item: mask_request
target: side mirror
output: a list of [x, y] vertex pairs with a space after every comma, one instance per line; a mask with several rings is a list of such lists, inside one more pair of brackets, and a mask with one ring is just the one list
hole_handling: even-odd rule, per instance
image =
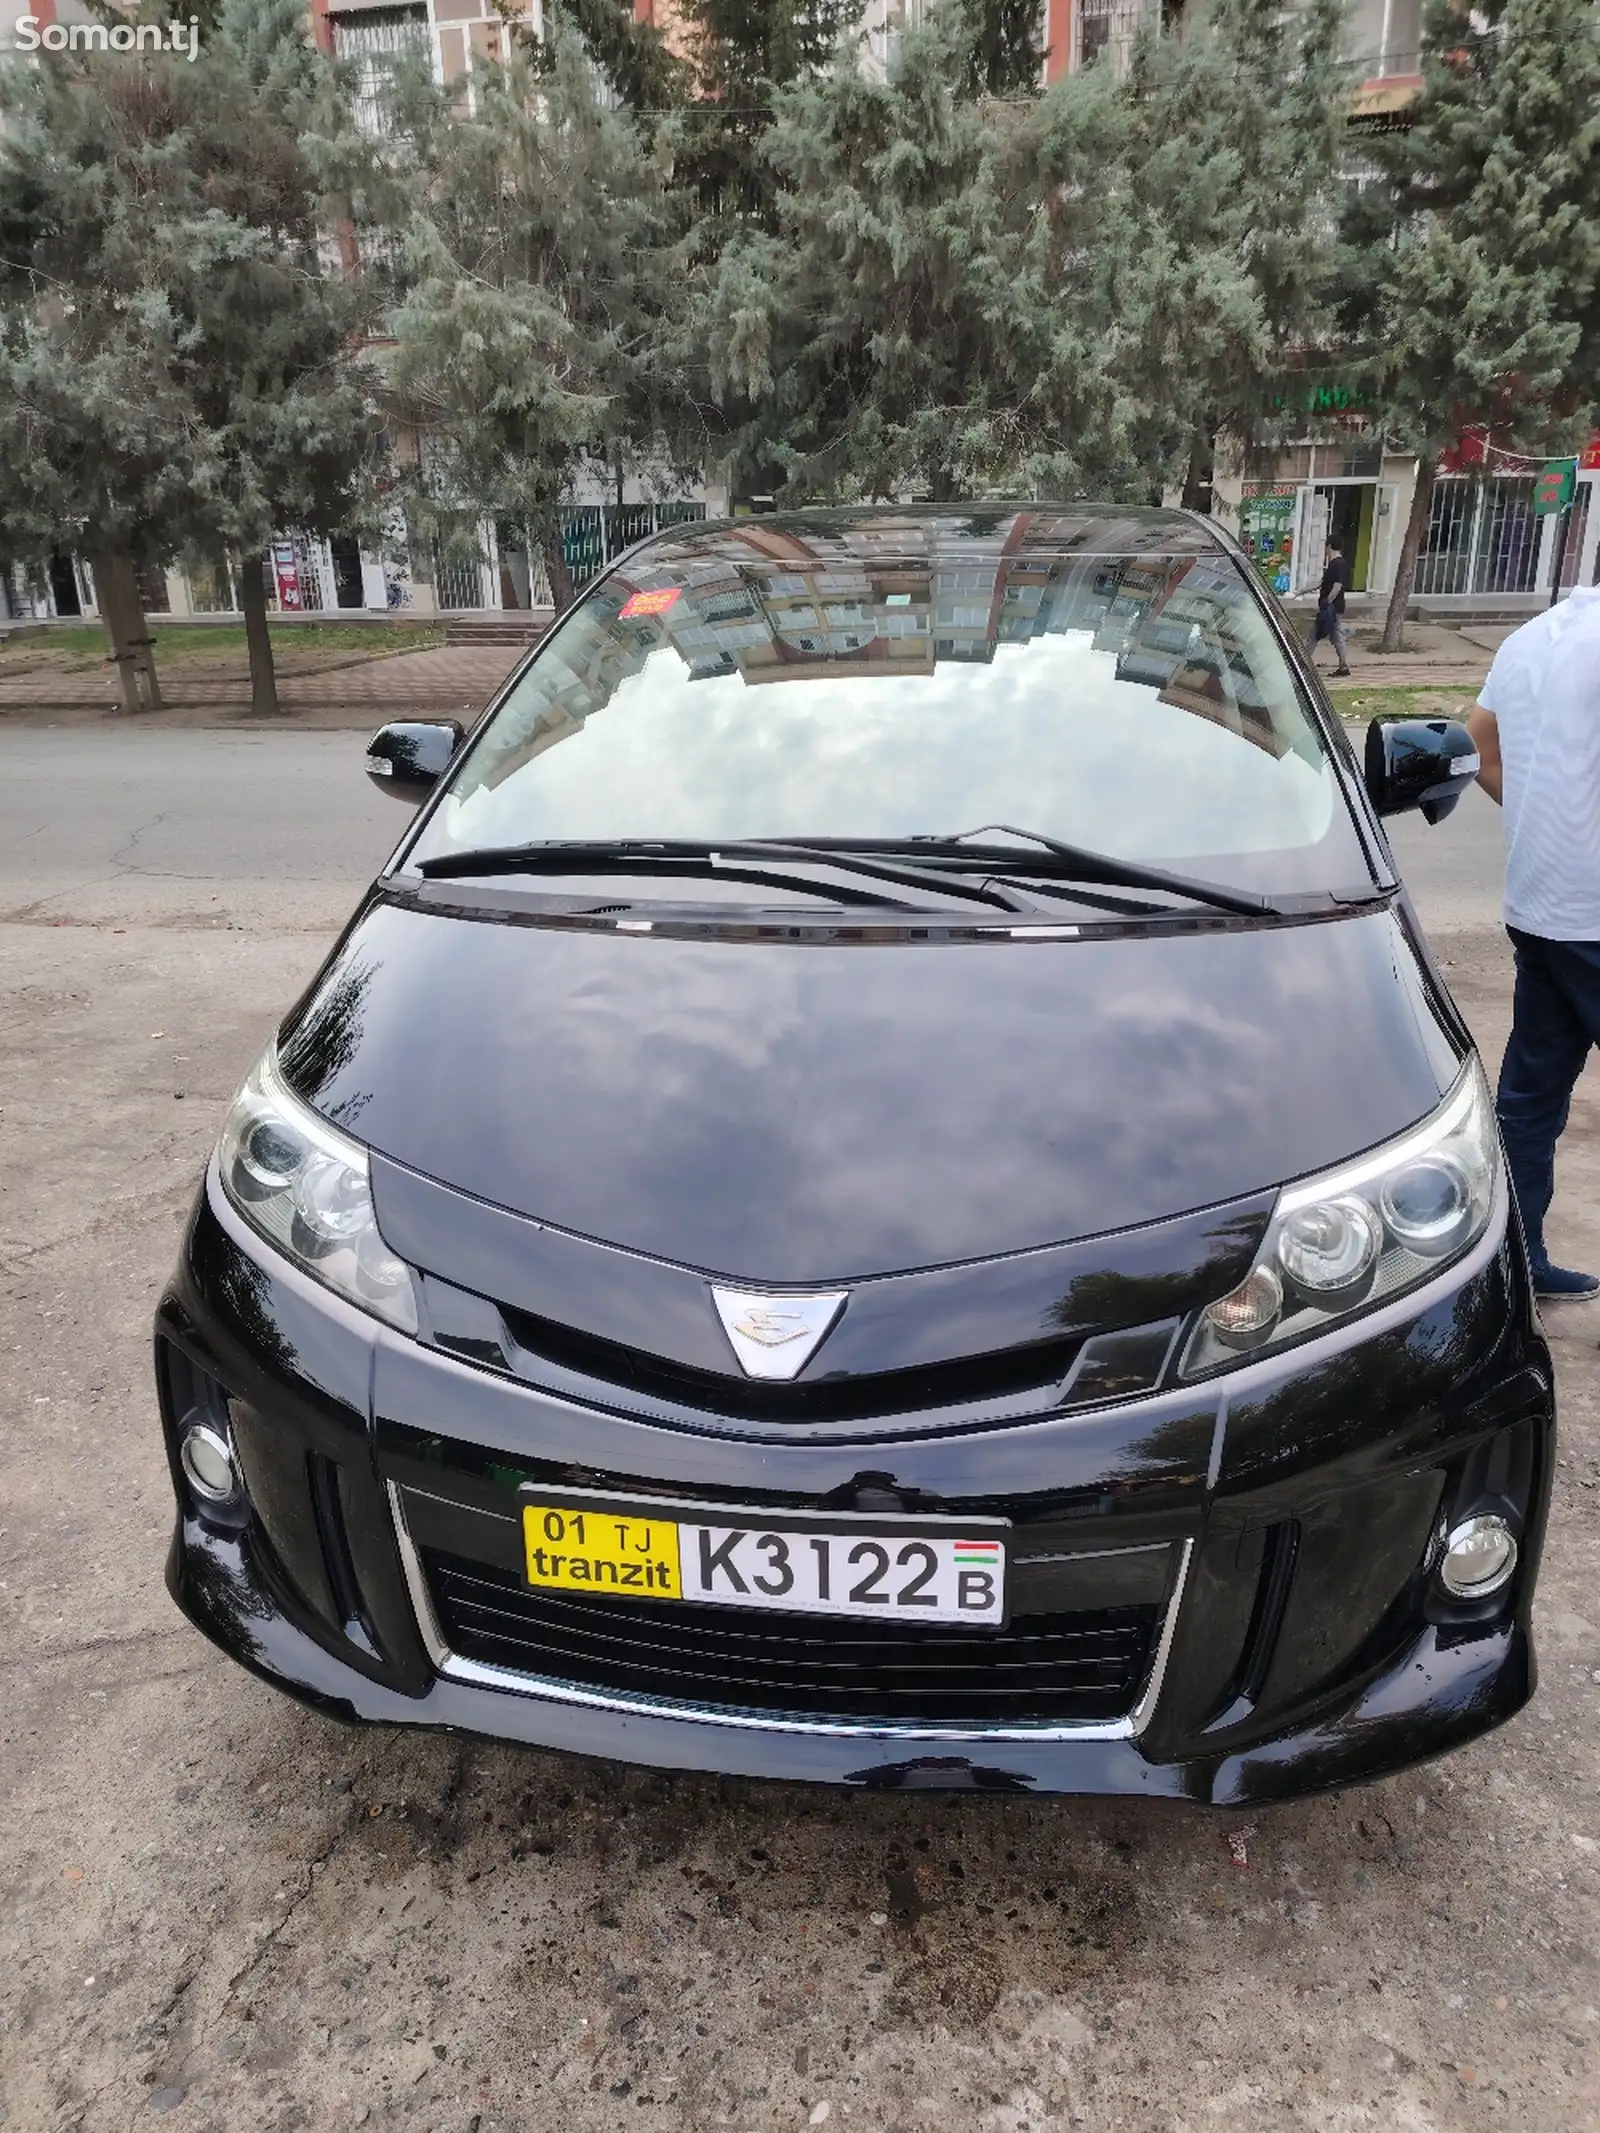
[[455, 722], [403, 722], [386, 725], [368, 742], [366, 765], [368, 776], [389, 796], [413, 804], [421, 801], [439, 781], [463, 741], [463, 728]]
[[1441, 820], [1454, 808], [1467, 781], [1475, 777], [1481, 764], [1477, 749], [1465, 725], [1453, 719], [1372, 721], [1367, 729], [1364, 772], [1368, 794], [1378, 814], [1383, 817], [1418, 808], [1430, 825]]

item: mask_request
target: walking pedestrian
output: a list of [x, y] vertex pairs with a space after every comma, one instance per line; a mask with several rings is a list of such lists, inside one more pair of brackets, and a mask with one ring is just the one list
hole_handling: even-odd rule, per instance
[[1350, 672], [1347, 644], [1343, 626], [1346, 593], [1349, 582], [1349, 564], [1338, 541], [1333, 539], [1328, 545], [1324, 570], [1319, 586], [1317, 611], [1307, 644], [1308, 653], [1314, 658], [1317, 644], [1325, 637], [1332, 643], [1338, 662], [1334, 671], [1337, 676], [1347, 676]]
[[1563, 602], [1512, 632], [1500, 646], [1468, 722], [1481, 757], [1478, 782], [1504, 809], [1507, 844], [1504, 914], [1516, 959], [1513, 1024], [1501, 1071], [1497, 1107], [1538, 1296], [1545, 1300], [1589, 1296], [1600, 1290], [1600, 1277], [1552, 1264], [1544, 1236], [1544, 1221], [1553, 1196], [1555, 1147], [1568, 1121], [1572, 1091], [1600, 1034], [1600, 588], [1577, 588]]

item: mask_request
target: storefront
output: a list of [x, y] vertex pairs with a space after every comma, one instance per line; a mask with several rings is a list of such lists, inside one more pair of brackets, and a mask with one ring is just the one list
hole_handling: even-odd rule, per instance
[[[1354, 455], [1342, 448], [1312, 446], [1292, 455], [1304, 464], [1304, 478], [1244, 484], [1240, 502], [1241, 541], [1281, 598], [1316, 593], [1330, 545], [1336, 542], [1350, 563], [1350, 591], [1357, 594], [1386, 592], [1392, 583], [1395, 540], [1402, 494], [1402, 475], [1384, 464], [1381, 453], [1371, 453], [1372, 471], [1346, 471]], [[1316, 469], [1319, 456], [1330, 465], [1325, 476]], [[1409, 488], [1409, 462], [1404, 487]]]
[[1387, 589], [1392, 577], [1388, 551], [1398, 489], [1396, 482], [1342, 477], [1307, 485], [1301, 490], [1299, 561], [1294, 590], [1301, 593], [1316, 592], [1327, 553], [1335, 543], [1350, 563], [1349, 591], [1360, 594]]
[[[1600, 443], [1598, 438], [1580, 456], [1573, 500], [1565, 519], [1534, 510], [1536, 465], [1502, 454], [1452, 455], [1437, 475], [1413, 585], [1414, 597], [1425, 602], [1506, 601], [1513, 610], [1550, 592], [1558, 575], [1563, 588], [1596, 583], [1600, 527]], [[1242, 483], [1238, 505], [1241, 542], [1270, 586], [1284, 599], [1315, 595], [1330, 544], [1336, 541], [1350, 562], [1350, 593], [1383, 598], [1390, 592], [1416, 480], [1416, 460], [1385, 455], [1378, 447], [1343, 441], [1299, 444], [1280, 455], [1271, 478]]]

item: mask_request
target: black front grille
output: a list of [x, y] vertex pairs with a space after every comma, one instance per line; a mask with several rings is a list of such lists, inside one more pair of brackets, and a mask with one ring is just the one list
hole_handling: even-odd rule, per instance
[[885, 1630], [856, 1618], [826, 1621], [690, 1603], [634, 1604], [527, 1587], [512, 1573], [427, 1550], [424, 1559], [443, 1636], [454, 1653], [481, 1663], [594, 1689], [708, 1706], [867, 1721], [1075, 1724], [1125, 1717], [1134, 1705], [1149, 1662], [1159, 1615], [1153, 1605], [1015, 1617], [1004, 1631], [955, 1631], [934, 1627]]
[[521, 1355], [595, 1381], [596, 1386], [638, 1394], [680, 1407], [754, 1421], [804, 1422], [864, 1420], [1026, 1395], [1037, 1405], [1049, 1405], [1083, 1344], [1077, 1336], [1041, 1341], [1006, 1350], [894, 1370], [789, 1383], [741, 1379], [732, 1360], [726, 1373], [703, 1370], [621, 1345], [529, 1313], [501, 1306], [503, 1320]]

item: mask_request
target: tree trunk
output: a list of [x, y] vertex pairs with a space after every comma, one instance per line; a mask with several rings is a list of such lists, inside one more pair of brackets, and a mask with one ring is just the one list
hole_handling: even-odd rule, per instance
[[245, 625], [251, 686], [251, 707], [253, 715], [276, 715], [280, 711], [270, 633], [267, 620], [265, 574], [268, 558], [263, 550], [243, 555], [240, 562], [240, 603]]
[[545, 564], [555, 613], [559, 617], [572, 603], [576, 596], [576, 590], [565, 556], [559, 504], [540, 506], [533, 526]]
[[1183, 509], [1209, 515], [1212, 509], [1214, 441], [1209, 429], [1195, 434], [1192, 440], [1181, 500]]
[[1397, 652], [1403, 648], [1405, 615], [1411, 598], [1421, 545], [1428, 525], [1435, 482], [1435, 454], [1429, 449], [1419, 454], [1417, 479], [1410, 512], [1397, 565], [1393, 590], [1390, 597], [1380, 648], [1383, 652]]
[[162, 701], [131, 550], [126, 547], [108, 547], [92, 555], [97, 600], [117, 667], [124, 712], [131, 714], [161, 708]]

